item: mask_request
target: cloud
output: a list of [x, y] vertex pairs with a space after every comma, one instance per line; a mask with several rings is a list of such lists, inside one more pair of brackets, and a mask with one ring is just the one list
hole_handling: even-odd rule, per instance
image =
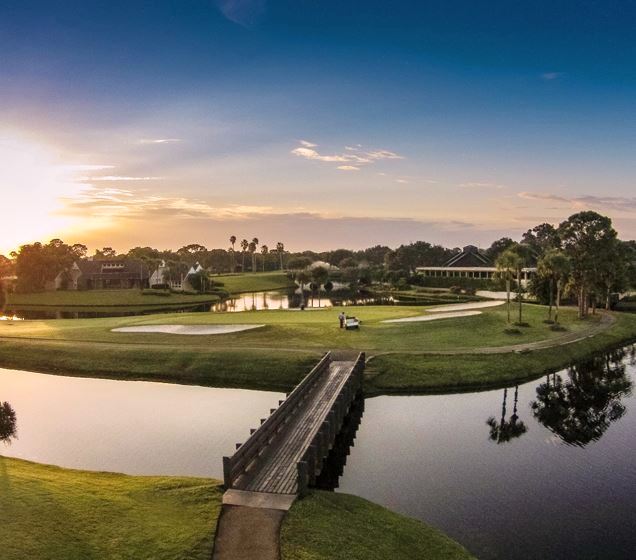
[[487, 188], [488, 189], [501, 189], [505, 188], [505, 185], [497, 184], [489, 182], [467, 182], [461, 183], [457, 186], [464, 188], [479, 189]]
[[590, 195], [574, 197], [566, 197], [548, 193], [519, 192], [518, 196], [523, 199], [555, 202], [577, 209], [610, 210], [631, 212], [636, 210], [636, 197], [626, 197], [598, 196]]
[[111, 165], [102, 165], [80, 164], [72, 164], [60, 166], [61, 170], [73, 173], [73, 172], [84, 171], [99, 171], [103, 170], [114, 169], [115, 166]]
[[150, 176], [146, 177], [126, 176], [116, 176], [111, 175], [107, 176], [85, 177], [80, 179], [81, 181], [96, 182], [107, 181], [105, 182], [134, 181], [146, 181], [161, 180], [163, 177], [154, 177]]
[[182, 141], [182, 139], [176, 138], [158, 138], [156, 139], [142, 139], [138, 140], [139, 145], [140, 144], [162, 144], [177, 143]]
[[[371, 164], [383, 160], [398, 160], [405, 158], [395, 152], [383, 149], [368, 151], [364, 151], [359, 147], [345, 146], [344, 153], [328, 154], [323, 154], [315, 149], [318, 145], [301, 139], [300, 146], [290, 151], [293, 155], [310, 160], [328, 163], [333, 163], [350, 164], [338, 166], [337, 169], [352, 170], [359, 170], [359, 166]], [[355, 167], [358, 169], [350, 169], [350, 167]]]
[[563, 76], [565, 74], [562, 72], [546, 72], [542, 74], [541, 73], [541, 78], [546, 81], [550, 81], [555, 80]]
[[406, 184], [410, 181], [407, 180], [402, 178], [395, 179], [397, 183]]
[[341, 165], [337, 167], [337, 169], [345, 171], [359, 171], [360, 169], [360, 167], [349, 165]]
[[218, 7], [222, 14], [229, 20], [244, 27], [249, 28], [256, 26], [262, 19], [265, 14], [267, 6], [266, 0], [217, 0]]

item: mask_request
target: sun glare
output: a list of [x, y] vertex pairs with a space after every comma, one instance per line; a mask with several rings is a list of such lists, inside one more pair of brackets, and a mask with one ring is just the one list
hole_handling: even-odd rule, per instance
[[61, 198], [75, 196], [83, 186], [76, 180], [78, 167], [67, 164], [53, 149], [13, 134], [0, 132], [0, 199], [2, 210], [2, 233], [0, 237], [0, 253], [6, 253], [16, 248], [21, 244], [39, 240], [47, 240], [70, 228], [74, 224], [74, 219], [59, 214], [62, 206]]

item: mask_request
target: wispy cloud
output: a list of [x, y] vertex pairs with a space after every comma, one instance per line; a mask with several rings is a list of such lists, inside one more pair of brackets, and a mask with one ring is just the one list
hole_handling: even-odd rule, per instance
[[505, 188], [505, 185], [498, 184], [490, 182], [467, 182], [461, 183], [457, 186], [464, 188], [473, 189], [501, 189]]
[[563, 72], [557, 72], [551, 71], [553, 72], [546, 72], [541, 74], [541, 78], [546, 81], [550, 81], [555, 80], [565, 75], [564, 74]]
[[555, 202], [577, 209], [588, 209], [605, 210], [624, 211], [631, 212], [636, 211], [636, 197], [627, 197], [597, 196], [591, 195], [572, 197], [566, 197], [549, 193], [521, 192], [517, 195], [523, 199]]
[[177, 143], [183, 140], [179, 138], [158, 138], [156, 139], [142, 139], [138, 140], [138, 144], [164, 144]]
[[216, 0], [220, 11], [227, 19], [237, 24], [247, 28], [251, 28], [259, 23], [266, 12], [267, 4], [266, 0]]
[[359, 145], [357, 147], [351, 146], [345, 146], [343, 153], [328, 154], [324, 154], [315, 149], [318, 145], [305, 140], [301, 140], [300, 145], [291, 151], [292, 154], [305, 159], [327, 163], [333, 163], [348, 164], [337, 166], [338, 169], [350, 171], [355, 170], [360, 170], [359, 166], [372, 164], [379, 161], [386, 160], [401, 160], [405, 157], [392, 151], [381, 149], [366, 151]]
[[144, 177], [134, 176], [127, 176], [107, 175], [109, 176], [104, 176], [84, 177], [79, 180], [86, 182], [124, 182], [147, 181], [160, 180], [164, 178], [158, 177], [148, 176]]

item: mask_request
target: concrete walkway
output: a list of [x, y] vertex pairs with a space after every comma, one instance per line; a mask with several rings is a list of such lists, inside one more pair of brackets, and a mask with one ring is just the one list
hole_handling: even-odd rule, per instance
[[286, 512], [279, 509], [274, 509], [224, 504], [218, 521], [212, 560], [280, 560], [280, 530]]

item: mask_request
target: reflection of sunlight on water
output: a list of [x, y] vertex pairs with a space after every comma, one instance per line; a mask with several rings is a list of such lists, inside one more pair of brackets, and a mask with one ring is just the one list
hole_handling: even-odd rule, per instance
[[0, 321], [23, 321], [24, 319], [15, 315], [0, 315]]

